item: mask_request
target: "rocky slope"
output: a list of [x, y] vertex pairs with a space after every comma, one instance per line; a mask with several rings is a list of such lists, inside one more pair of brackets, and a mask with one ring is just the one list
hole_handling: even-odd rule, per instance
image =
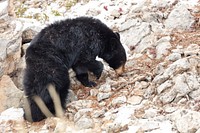
[[[15, 10], [19, 18], [14, 19], [7, 15], [6, 8], [6, 1], [0, 1], [1, 5], [5, 5], [0, 21], [1, 36], [0, 47], [0, 77], [0, 102], [2, 106], [0, 109], [0, 132], [62, 132], [101, 132], [110, 133], [114, 132], [133, 133], [159, 133], [163, 132], [172, 133], [200, 133], [200, 32], [199, 27], [200, 5], [197, 0], [118, 0], [114, 1], [110, 0], [92, 1], [87, 2], [81, 1], [74, 5], [68, 11], [65, 3], [61, 1], [33, 1], [29, 0], [22, 3], [14, 3], [17, 7]], [[118, 31], [121, 35], [121, 40], [127, 52], [128, 60], [126, 64], [126, 71], [121, 77], [117, 77], [112, 69], [105, 64], [105, 69], [100, 80], [96, 81], [98, 86], [91, 88], [84, 87], [76, 80], [72, 71], [70, 71], [72, 83], [66, 111], [65, 118], [61, 119], [57, 118], [49, 118], [40, 122], [34, 123], [29, 123], [23, 119], [22, 100], [23, 102], [21, 81], [23, 76], [23, 69], [25, 66], [23, 57], [24, 51], [35, 34], [39, 32], [42, 27], [57, 20], [74, 17], [83, 16], [92, 16], [100, 19], [115, 31]], [[10, 21], [4, 21], [9, 18]], [[28, 18], [33, 18], [38, 20], [30, 19]]]

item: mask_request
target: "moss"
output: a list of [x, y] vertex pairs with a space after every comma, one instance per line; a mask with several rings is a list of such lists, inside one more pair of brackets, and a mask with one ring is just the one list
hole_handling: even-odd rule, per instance
[[27, 8], [25, 6], [24, 8], [22, 4], [20, 7], [15, 10], [15, 14], [19, 17], [22, 17], [23, 15], [27, 10]]
[[68, 10], [78, 2], [78, 0], [67, 0], [65, 6], [67, 10]]
[[52, 14], [56, 16], [61, 16], [61, 14], [56, 10], [52, 10]]

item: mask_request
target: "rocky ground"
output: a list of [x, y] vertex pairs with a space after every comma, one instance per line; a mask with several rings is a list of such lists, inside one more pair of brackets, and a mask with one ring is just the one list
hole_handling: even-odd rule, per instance
[[[7, 1], [0, 1], [0, 66], [0, 103], [2, 106], [0, 108], [0, 132], [66, 132], [91, 133], [95, 132], [112, 133], [118, 132], [131, 133], [200, 133], [200, 26], [200, 4], [198, 0], [120, 0], [113, 1], [111, 0], [81, 1], [70, 1], [64, 2], [60, 1], [38, 1], [28, 0], [15, 2], [15, 8], [16, 18], [9, 16], [9, 10], [7, 10]], [[35, 34], [39, 32], [41, 28], [48, 24], [60, 19], [84, 16], [92, 16], [100, 19], [115, 31], [118, 31], [121, 35], [121, 40], [127, 52], [128, 60], [126, 64], [126, 71], [121, 77], [117, 77], [112, 69], [105, 64], [105, 69], [100, 80], [96, 81], [98, 86], [91, 88], [84, 87], [76, 80], [72, 71], [70, 71], [71, 79], [71, 88], [66, 111], [65, 118], [49, 118], [40, 122], [30, 123], [23, 119], [23, 91], [21, 82], [25, 65], [24, 60], [24, 51]], [[95, 80], [91, 74], [91, 79]]]

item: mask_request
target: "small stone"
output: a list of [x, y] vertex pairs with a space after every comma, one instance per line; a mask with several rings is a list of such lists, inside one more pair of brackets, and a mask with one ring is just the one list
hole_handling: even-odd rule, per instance
[[145, 110], [144, 118], [152, 118], [157, 116], [158, 114], [158, 110], [152, 108], [148, 108], [150, 109]]
[[97, 100], [100, 101], [101, 101], [110, 97], [112, 93], [102, 93], [100, 92], [97, 96]]
[[97, 96], [97, 95], [99, 91], [98, 89], [91, 89], [90, 91], [90, 95], [93, 96]]
[[74, 121], [76, 122], [82, 117], [86, 117], [89, 113], [93, 111], [93, 109], [91, 108], [84, 108], [86, 109], [82, 109], [77, 112], [74, 116]]
[[135, 88], [138, 89], [143, 89], [147, 88], [149, 84], [147, 82], [143, 81], [140, 82], [136, 81], [135, 84]]
[[167, 60], [171, 61], [175, 61], [179, 59], [181, 59], [181, 54], [177, 53], [174, 53], [170, 54], [167, 58]]
[[175, 91], [175, 90], [172, 89], [166, 92], [162, 93], [161, 94], [159, 98], [162, 102], [163, 103], [165, 104], [168, 103], [172, 102], [175, 98], [177, 94]]
[[86, 129], [93, 128], [95, 124], [94, 123], [93, 119], [85, 117], [82, 117], [75, 123], [75, 127], [81, 130], [84, 129]]
[[200, 53], [200, 46], [197, 44], [190, 44], [186, 49], [184, 52], [184, 54], [187, 58], [187, 56], [198, 55], [196, 54]]
[[167, 113], [172, 113], [174, 112], [179, 108], [175, 107], [169, 105], [165, 105], [167, 106], [164, 106], [164, 111]]
[[162, 84], [161, 85], [157, 87], [157, 90], [158, 94], [162, 93], [163, 91], [171, 87], [172, 85], [172, 84], [170, 80], [168, 80]]
[[72, 113], [75, 114], [77, 113], [77, 110], [88, 108], [91, 108], [94, 104], [95, 106], [96, 102], [92, 100], [77, 100], [79, 101], [74, 101], [68, 104], [67, 105], [67, 110]]
[[34, 30], [34, 29], [30, 27], [26, 29], [22, 32], [22, 41], [23, 45], [25, 43], [31, 42], [32, 39], [36, 36], [39, 31]]
[[163, 64], [159, 63], [156, 67], [154, 71], [155, 74], [158, 75], [163, 73], [164, 71], [164, 69]]
[[68, 93], [68, 97], [67, 98], [66, 103], [69, 103], [73, 101], [77, 101], [78, 99], [76, 95], [73, 91], [74, 90], [69, 89]]
[[107, 83], [106, 83], [102, 85], [101, 85], [99, 89], [100, 92], [105, 92], [103, 93], [107, 92], [110, 92], [111, 90], [111, 85]]
[[118, 18], [120, 16], [120, 12], [116, 9], [114, 9], [112, 10], [110, 15]]
[[133, 105], [137, 105], [140, 104], [143, 99], [142, 97], [138, 96], [133, 96], [127, 99], [129, 100], [127, 102]]
[[126, 102], [127, 100], [128, 99], [124, 96], [119, 97], [115, 98], [112, 100], [112, 106], [114, 106], [122, 104]]
[[182, 75], [179, 74], [178, 76], [173, 79], [174, 85], [172, 88], [172, 90], [176, 91], [178, 94], [177, 96], [181, 96], [181, 97], [186, 95], [193, 90], [189, 90], [192, 88], [189, 88], [186, 81], [186, 77], [185, 74], [180, 74]]
[[169, 48], [170, 50], [171, 46], [170, 42], [163, 42], [158, 44], [157, 43], [156, 50], [156, 58], [159, 59], [163, 57], [169, 53]]
[[96, 118], [104, 116], [104, 115], [106, 111], [103, 109], [101, 110], [94, 110], [91, 115], [93, 118]]
[[159, 123], [160, 122], [154, 121], [149, 121], [145, 123], [141, 126], [141, 128], [144, 132], [151, 131], [157, 129], [159, 129], [160, 128]]

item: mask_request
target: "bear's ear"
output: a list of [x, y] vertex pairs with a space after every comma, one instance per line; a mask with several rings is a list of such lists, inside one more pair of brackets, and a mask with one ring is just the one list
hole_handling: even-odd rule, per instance
[[119, 40], [120, 38], [120, 34], [117, 32], [115, 32], [115, 36], [116, 35]]

